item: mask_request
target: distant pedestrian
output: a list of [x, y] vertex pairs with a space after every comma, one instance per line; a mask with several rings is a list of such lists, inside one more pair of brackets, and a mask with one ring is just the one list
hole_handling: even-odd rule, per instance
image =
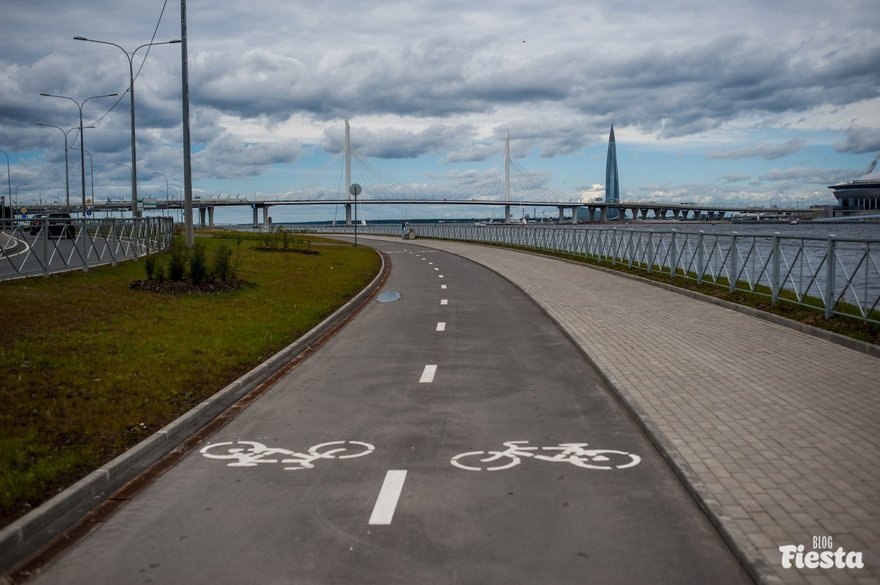
[[406, 232], [407, 224], [406, 222], [402, 222], [401, 225], [402, 233], [402, 237], [405, 238], [406, 238]]

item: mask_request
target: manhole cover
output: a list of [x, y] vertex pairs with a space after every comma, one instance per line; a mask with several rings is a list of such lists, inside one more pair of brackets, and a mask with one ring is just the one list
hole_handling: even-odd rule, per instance
[[378, 295], [377, 301], [383, 303], [392, 302], [396, 301], [400, 299], [400, 293], [396, 291], [386, 291]]

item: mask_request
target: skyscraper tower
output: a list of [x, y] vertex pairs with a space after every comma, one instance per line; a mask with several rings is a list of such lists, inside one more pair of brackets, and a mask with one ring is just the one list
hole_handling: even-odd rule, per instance
[[[619, 202], [619, 183], [616, 153], [616, 145], [613, 124], [612, 124], [610, 132], [606, 163], [605, 190], [605, 203], [615, 203]], [[619, 210], [610, 208], [607, 212], [607, 218], [610, 219], [619, 217]]]

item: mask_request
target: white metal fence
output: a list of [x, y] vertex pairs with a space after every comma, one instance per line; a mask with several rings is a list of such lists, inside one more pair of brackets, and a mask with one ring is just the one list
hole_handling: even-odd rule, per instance
[[[797, 237], [778, 235], [755, 235], [610, 228], [544, 227], [512, 225], [412, 224], [417, 236], [511, 246], [575, 255], [608, 264], [667, 275], [726, 288], [731, 292], [739, 290], [766, 296], [773, 302], [787, 302], [823, 311], [827, 319], [836, 314], [880, 324], [880, 240], [830, 237]], [[375, 224], [357, 227], [358, 233], [401, 236], [400, 224]], [[353, 227], [323, 227], [315, 229], [352, 234]]]
[[165, 216], [152, 218], [84, 220], [79, 219], [53, 218], [27, 221], [3, 219], [0, 225], [0, 280], [74, 270], [86, 270], [90, 267], [107, 264], [115, 265], [119, 261], [135, 258], [166, 249], [170, 244], [173, 232], [173, 221]]

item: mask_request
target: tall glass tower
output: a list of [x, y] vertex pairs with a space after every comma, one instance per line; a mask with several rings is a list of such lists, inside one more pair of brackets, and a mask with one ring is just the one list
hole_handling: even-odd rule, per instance
[[[610, 132], [606, 163], [605, 190], [605, 203], [615, 203], [619, 202], [619, 185], [618, 170], [616, 154], [616, 145], [613, 124], [612, 124]], [[619, 210], [615, 209], [608, 209], [606, 218], [610, 219], [619, 217]]]

